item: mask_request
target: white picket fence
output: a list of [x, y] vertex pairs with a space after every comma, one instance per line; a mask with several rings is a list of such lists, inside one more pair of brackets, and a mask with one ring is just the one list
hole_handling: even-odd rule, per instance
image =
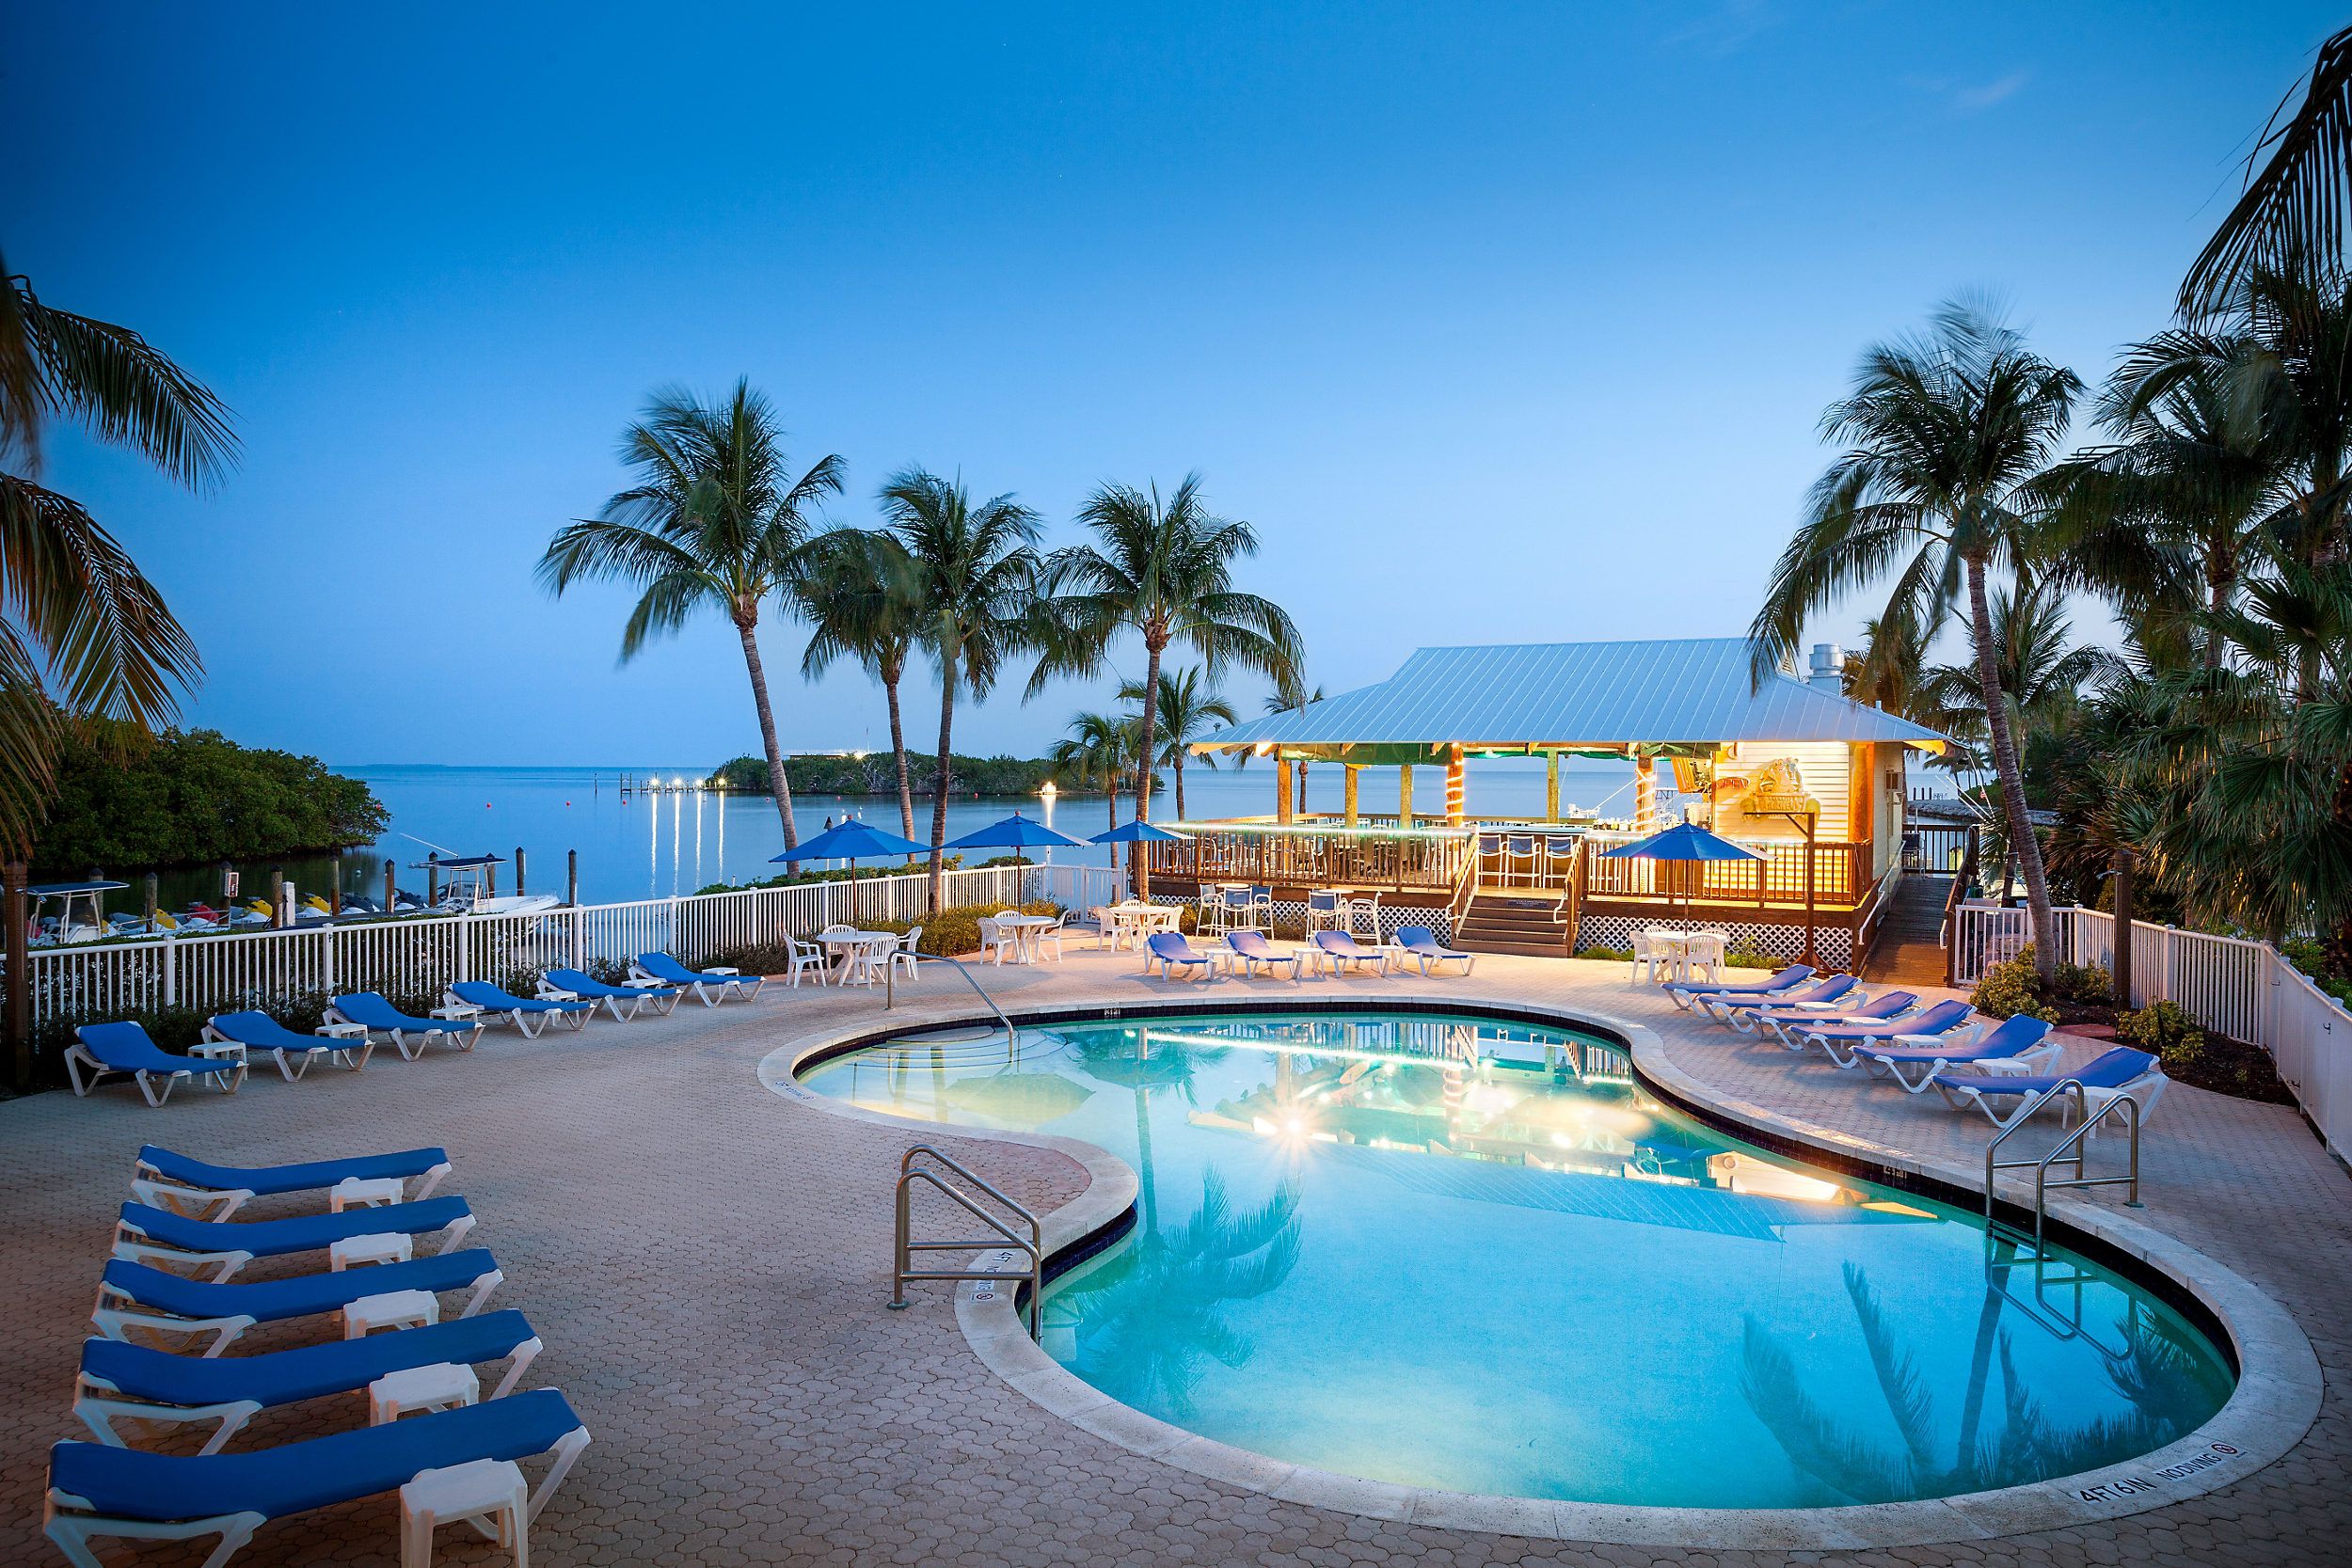
[[[776, 941], [783, 931], [807, 937], [834, 922], [918, 921], [928, 908], [928, 879], [917, 874], [599, 905], [571, 906], [516, 915], [453, 915], [299, 927], [284, 930], [37, 949], [28, 956], [33, 1019], [102, 1017], [162, 1006], [223, 1010], [308, 994], [367, 990], [410, 995], [466, 979], [505, 980], [523, 972], [625, 961], [640, 953], [663, 950], [691, 964], [723, 949]], [[944, 899], [950, 906], [1050, 899], [1073, 911], [1118, 899], [1120, 879], [1106, 867], [1029, 865], [947, 871]]]
[[[2206, 1028], [2269, 1051], [2280, 1075], [2339, 1158], [2352, 1148], [2352, 1014], [2265, 942], [2133, 922], [2133, 1005], [2169, 999]], [[1955, 983], [1971, 986], [1988, 969], [2017, 953], [2030, 939], [2028, 911], [1970, 904], [1958, 910], [1952, 931]], [[2112, 969], [2115, 950], [2114, 919], [2106, 912], [2071, 907], [2058, 911], [2060, 960]]]

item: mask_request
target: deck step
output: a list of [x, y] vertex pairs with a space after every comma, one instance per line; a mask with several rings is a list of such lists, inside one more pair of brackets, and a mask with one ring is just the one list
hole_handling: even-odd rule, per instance
[[1865, 979], [1908, 985], [1943, 985], [1946, 970], [1946, 955], [1939, 942], [1951, 879], [1945, 875], [1915, 874], [1903, 879], [1879, 926], [1864, 968]]
[[1566, 957], [1571, 951], [1573, 934], [1561, 901], [1536, 895], [1519, 896], [1505, 893], [1481, 893], [1473, 896], [1454, 927], [1454, 945], [1472, 952], [1537, 957]]

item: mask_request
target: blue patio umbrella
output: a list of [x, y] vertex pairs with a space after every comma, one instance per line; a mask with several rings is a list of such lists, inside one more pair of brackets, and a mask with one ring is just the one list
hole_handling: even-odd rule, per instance
[[797, 863], [809, 860], [846, 860], [853, 863], [862, 858], [928, 854], [930, 847], [852, 817], [771, 858], [771, 863]]
[[1122, 824], [1101, 834], [1092, 835], [1088, 841], [1095, 844], [1149, 843], [1179, 841], [1187, 835], [1160, 828], [1149, 822], [1137, 819]]
[[1016, 812], [1012, 816], [965, 835], [946, 845], [949, 849], [993, 847], [1013, 847], [1016, 851], [1016, 860], [1020, 859], [1019, 850], [1027, 847], [1080, 847], [1083, 842]]
[[[1664, 830], [1647, 838], [1603, 852], [1603, 858], [1649, 860], [1664, 863], [1703, 863], [1766, 860], [1765, 856], [1694, 825], [1684, 823]], [[1689, 919], [1689, 893], [1684, 889], [1684, 923]]]

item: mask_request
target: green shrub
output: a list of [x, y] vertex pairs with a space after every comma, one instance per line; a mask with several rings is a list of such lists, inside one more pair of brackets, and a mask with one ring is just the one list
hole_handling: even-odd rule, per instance
[[1597, 945], [1577, 950], [1574, 957], [1596, 961], [1631, 962], [1633, 958], [1630, 949], [1619, 949]]
[[2015, 958], [1994, 967], [1980, 978], [1971, 995], [1971, 1003], [1976, 1010], [1991, 1018], [2003, 1019], [2022, 1014], [2056, 1023], [2059, 1015], [2051, 1003], [2035, 968], [2030, 944]]
[[2207, 1040], [2203, 1030], [2172, 1001], [2156, 1001], [2138, 1010], [2120, 1015], [2117, 1020], [2117, 1036], [2127, 1043], [2158, 1055], [2168, 1070], [2193, 1071], [2205, 1053]]
[[2058, 999], [2075, 1004], [2096, 1005], [2112, 1001], [2114, 978], [2106, 968], [2095, 965], [2084, 966], [2066, 963], [2060, 965], [2052, 989]]

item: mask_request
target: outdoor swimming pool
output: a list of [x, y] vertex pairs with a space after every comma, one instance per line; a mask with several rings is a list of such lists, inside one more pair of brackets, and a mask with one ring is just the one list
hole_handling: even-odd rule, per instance
[[1939, 1497], [2067, 1475], [2160, 1448], [2213, 1416], [2233, 1387], [2223, 1356], [2175, 1310], [2129, 1281], [2063, 1251], [2038, 1262], [1967, 1212], [1750, 1148], [1661, 1105], [1635, 1085], [1623, 1052], [1596, 1035], [1444, 1015], [1227, 1014], [1025, 1027], [1016, 1058], [1000, 1031], [892, 1042], [839, 1056], [802, 1075], [814, 1092], [909, 1119], [1069, 1134], [1108, 1148], [1137, 1169], [1136, 1226], [1123, 1240], [1047, 1287], [1044, 1349], [1073, 1372], [1122, 1402], [1219, 1441], [1323, 1469], [1411, 1485], [1602, 1503], [1748, 1508], [1822, 1506]]

